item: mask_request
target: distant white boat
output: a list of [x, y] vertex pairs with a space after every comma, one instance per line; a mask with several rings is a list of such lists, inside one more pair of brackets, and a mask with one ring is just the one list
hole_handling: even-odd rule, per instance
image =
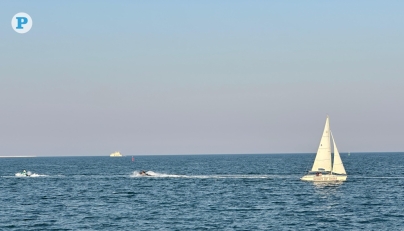
[[122, 154], [119, 152], [113, 152], [115, 153], [111, 153], [110, 156], [111, 157], [122, 157]]
[[[333, 136], [330, 129], [329, 117], [327, 116], [325, 127], [323, 133], [317, 153], [311, 171], [306, 175], [301, 178], [301, 180], [306, 181], [327, 182], [344, 181], [348, 178], [340, 156]], [[334, 160], [332, 166], [331, 155], [331, 138], [333, 143], [334, 155]]]

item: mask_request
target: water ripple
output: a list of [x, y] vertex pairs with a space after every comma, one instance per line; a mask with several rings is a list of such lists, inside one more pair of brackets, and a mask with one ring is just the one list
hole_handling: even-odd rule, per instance
[[[349, 157], [341, 155], [349, 175], [346, 183], [328, 184], [304, 182], [299, 180], [309, 164], [313, 162], [314, 155], [248, 155], [204, 156], [153, 156], [137, 157], [135, 164], [128, 158], [111, 159], [106, 157], [80, 158], [37, 158], [1, 159], [0, 209], [0, 230], [197, 230], [395, 230], [403, 230], [404, 184], [404, 154], [353, 154]], [[23, 167], [41, 176], [38, 177], [18, 177], [14, 175]], [[137, 174], [141, 169], [146, 169], [152, 172], [151, 176], [144, 177]]]

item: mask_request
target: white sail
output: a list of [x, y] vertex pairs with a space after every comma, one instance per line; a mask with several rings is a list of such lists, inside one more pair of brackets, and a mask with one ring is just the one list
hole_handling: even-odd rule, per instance
[[331, 134], [332, 139], [334, 147], [334, 158], [332, 171], [333, 173], [342, 174], [346, 174], [345, 168], [344, 167], [340, 156], [335, 142], [334, 139], [333, 135]]
[[331, 153], [330, 134], [329, 117], [327, 116], [326, 122], [322, 137], [320, 143], [313, 166], [311, 171], [331, 171]]

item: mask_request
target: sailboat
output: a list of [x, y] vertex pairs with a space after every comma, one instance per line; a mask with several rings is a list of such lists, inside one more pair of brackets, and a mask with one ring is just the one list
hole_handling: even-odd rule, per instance
[[[347, 175], [340, 156], [333, 136], [330, 129], [329, 117], [327, 116], [325, 127], [323, 133], [317, 153], [311, 171], [307, 172], [309, 173], [300, 179], [304, 181], [327, 182], [346, 181]], [[334, 156], [333, 165], [331, 159], [331, 139], [333, 144]]]

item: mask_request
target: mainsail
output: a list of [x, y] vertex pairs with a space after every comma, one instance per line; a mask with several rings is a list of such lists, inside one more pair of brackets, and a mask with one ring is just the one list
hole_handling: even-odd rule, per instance
[[313, 166], [311, 171], [331, 171], [331, 153], [330, 134], [329, 117], [327, 116], [326, 122], [322, 137], [320, 143]]
[[333, 135], [331, 134], [332, 139], [334, 147], [334, 157], [332, 173], [342, 174], [346, 174], [346, 172], [341, 159], [335, 142], [334, 139]]

